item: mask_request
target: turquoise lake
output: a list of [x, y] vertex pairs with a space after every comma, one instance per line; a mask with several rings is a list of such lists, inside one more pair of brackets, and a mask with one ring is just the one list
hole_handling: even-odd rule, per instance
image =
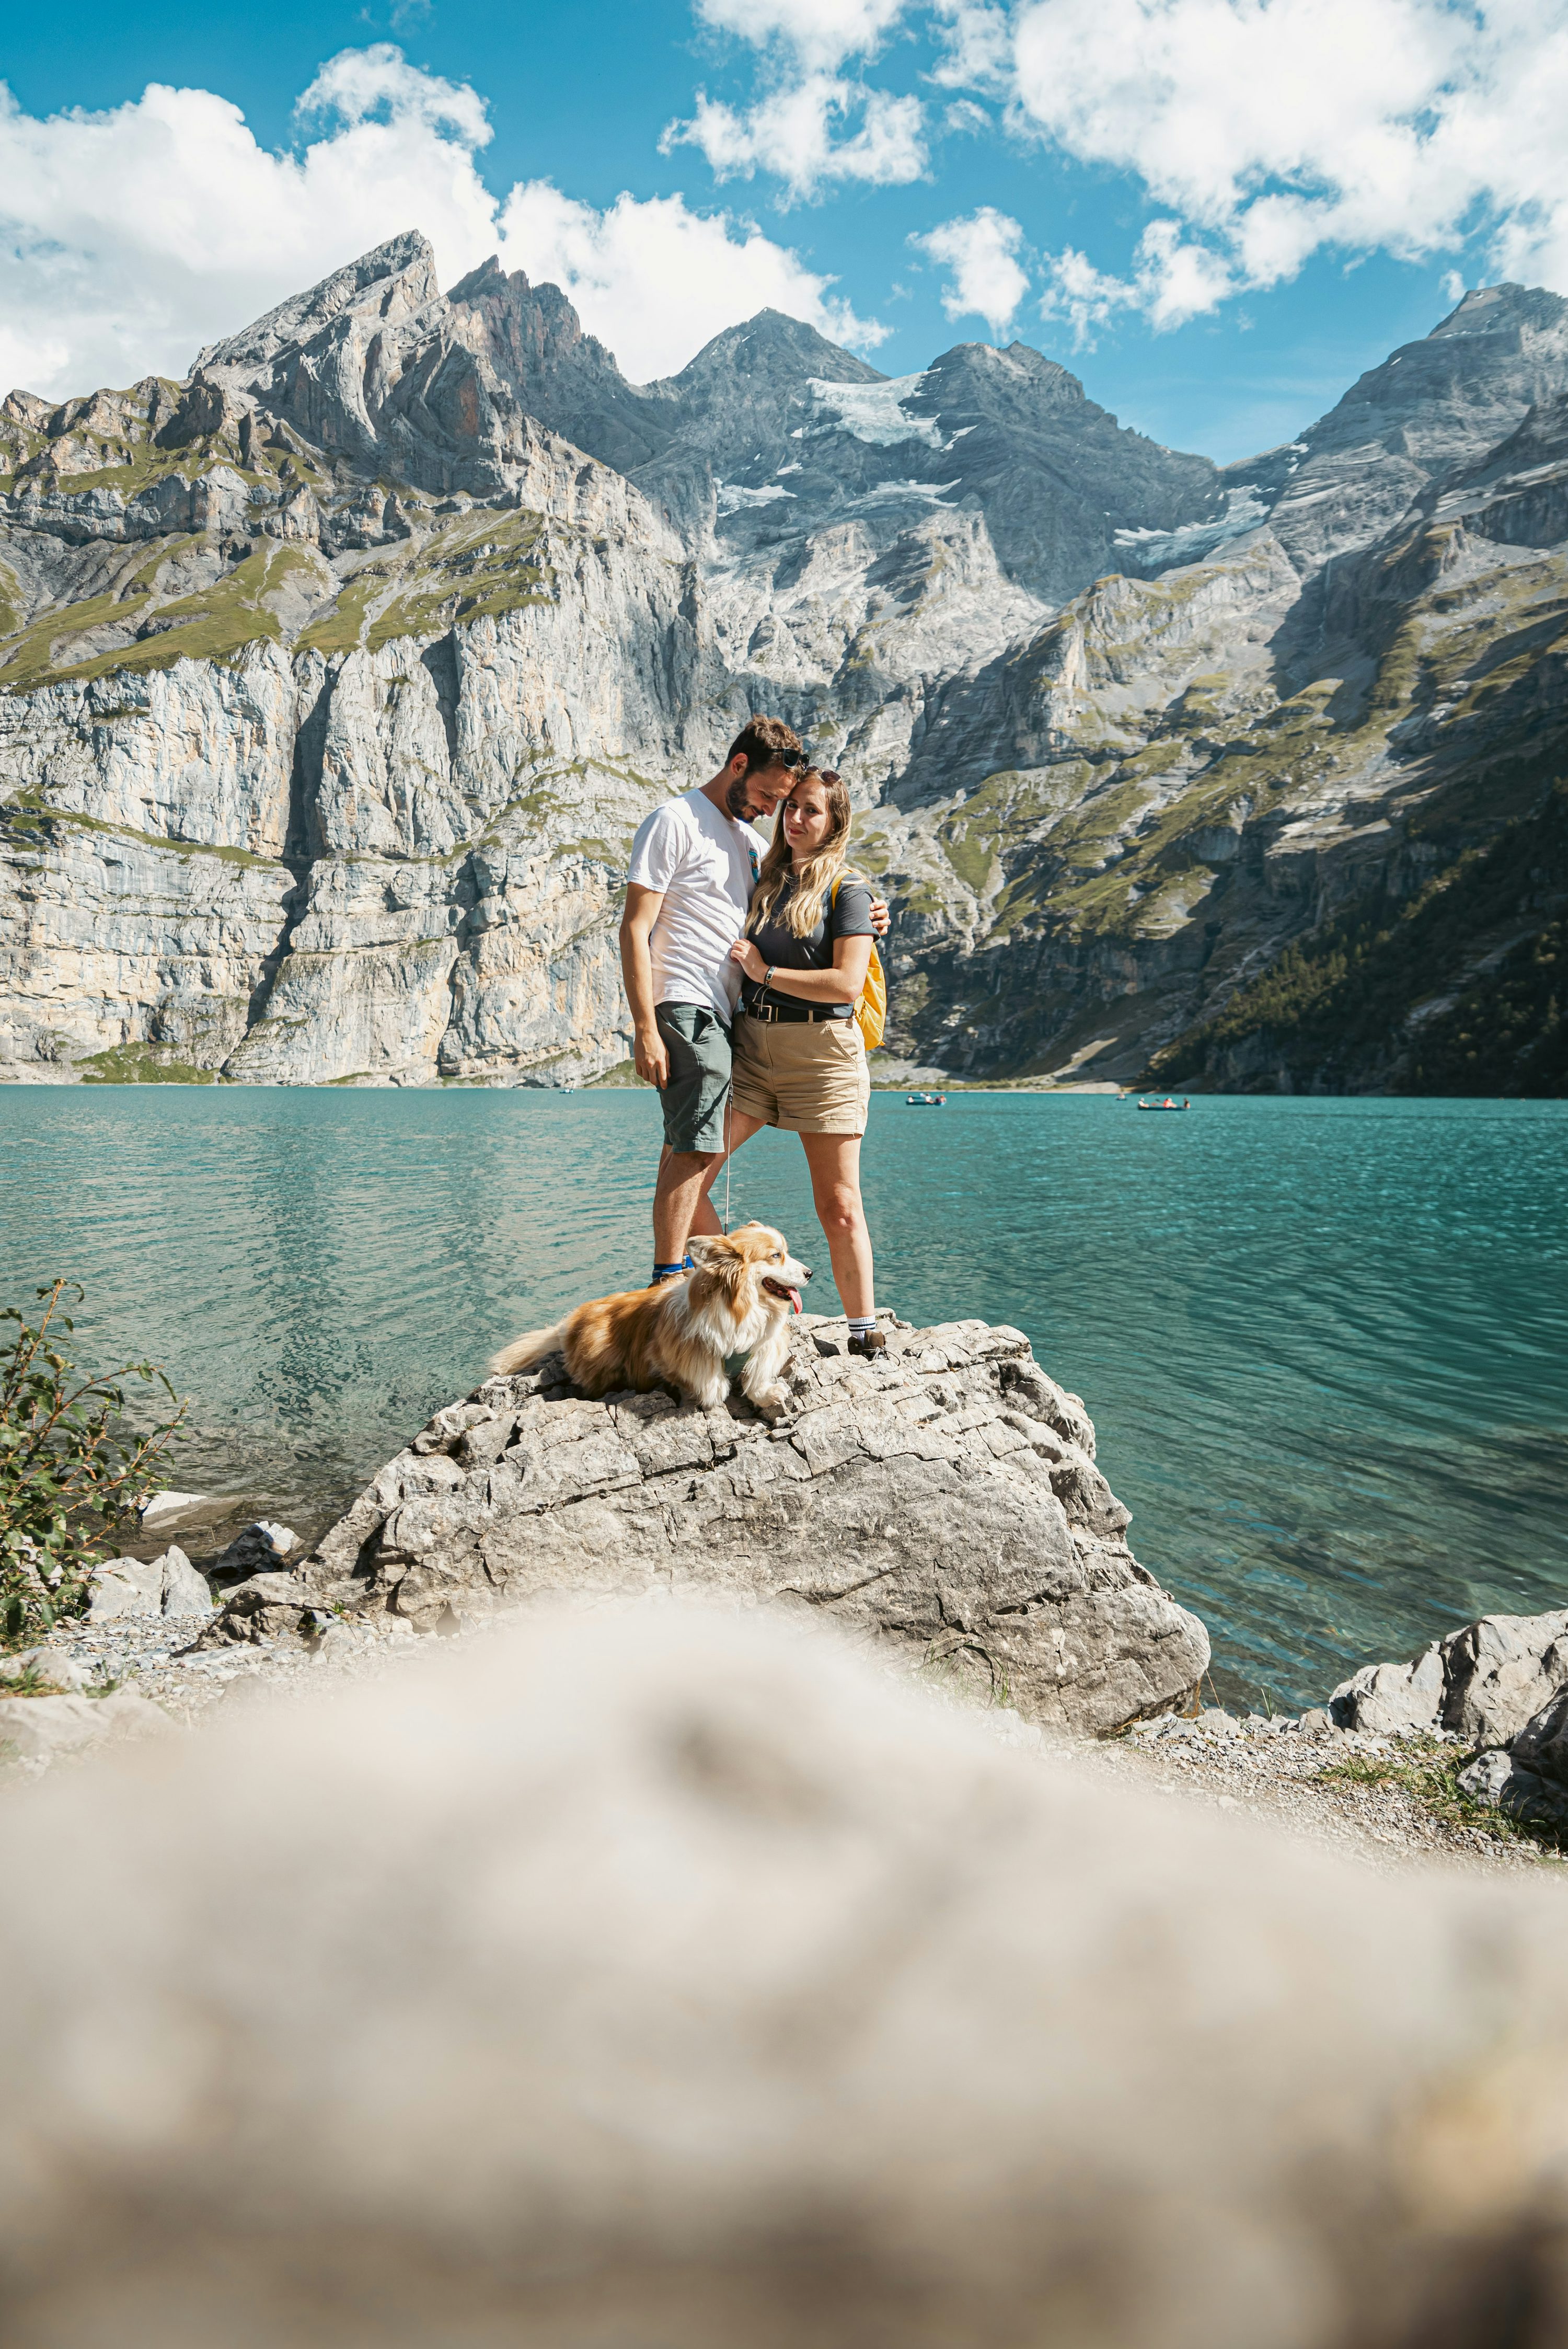
[[[900, 1094], [874, 1096], [864, 1166], [882, 1300], [917, 1322], [980, 1315], [1023, 1327], [1049, 1371], [1086, 1398], [1137, 1555], [1209, 1623], [1222, 1692], [1293, 1705], [1317, 1699], [1360, 1661], [1398, 1654], [1489, 1608], [1524, 1612], [1568, 1603], [1568, 1103], [1202, 1098], [1185, 1117], [1146, 1117], [1106, 1096], [955, 1094], [944, 1111], [908, 1111]], [[314, 1533], [437, 1406], [474, 1384], [495, 1345], [583, 1298], [645, 1279], [657, 1112], [645, 1092], [8, 1087], [0, 1097], [0, 1302], [21, 1303], [58, 1272], [85, 1284], [78, 1348], [94, 1365], [150, 1354], [192, 1401], [192, 1431], [169, 1481], [242, 1498]], [[837, 1310], [797, 1141], [765, 1133], [737, 1161], [733, 1214], [778, 1221], [820, 1273], [810, 1304]]]

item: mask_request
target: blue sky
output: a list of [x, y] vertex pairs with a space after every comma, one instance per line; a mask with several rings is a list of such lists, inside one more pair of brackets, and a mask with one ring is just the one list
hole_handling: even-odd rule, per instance
[[82, 0], [67, 25], [15, 11], [0, 56], [0, 380], [55, 394], [187, 367], [198, 346], [399, 228], [426, 228], [449, 281], [488, 252], [565, 286], [634, 378], [674, 369], [714, 331], [770, 301], [811, 318], [892, 374], [911, 373], [956, 340], [1018, 336], [1069, 364], [1103, 405], [1164, 442], [1231, 460], [1290, 437], [1396, 344], [1428, 332], [1466, 285], [1509, 274], [1568, 289], [1568, 0], [1460, 10], [1440, 0], [374, 0], [366, 6], [276, 0], [263, 16], [145, 0], [134, 12]]

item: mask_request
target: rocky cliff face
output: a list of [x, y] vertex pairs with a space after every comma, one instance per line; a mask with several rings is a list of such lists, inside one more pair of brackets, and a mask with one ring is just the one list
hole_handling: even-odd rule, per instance
[[[1568, 604], [1568, 303], [1515, 287], [1490, 288], [1366, 378], [1295, 445], [1226, 472], [1121, 429], [1065, 370], [1025, 347], [965, 346], [893, 382], [777, 313], [727, 332], [669, 381], [632, 387], [557, 293], [488, 264], [443, 295], [424, 239], [410, 233], [201, 353], [191, 376], [50, 406], [21, 392], [0, 405], [0, 1066], [13, 1078], [187, 1077], [259, 1081], [570, 1082], [614, 1069], [627, 1050], [612, 928], [631, 830], [660, 796], [707, 774], [750, 707], [787, 715], [851, 775], [862, 812], [856, 854], [894, 898], [892, 1053], [950, 1072], [1136, 1074], [1145, 1062], [1226, 1084], [1405, 1082], [1461, 1050], [1476, 987], [1511, 987], [1519, 1082], [1545, 1067], [1529, 1004], [1568, 883], [1537, 837], [1563, 769], [1563, 631]], [[1379, 975], [1346, 1025], [1344, 926]]]

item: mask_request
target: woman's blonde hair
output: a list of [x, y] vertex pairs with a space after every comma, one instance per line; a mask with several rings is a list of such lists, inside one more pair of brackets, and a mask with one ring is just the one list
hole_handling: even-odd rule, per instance
[[809, 768], [799, 778], [789, 797], [808, 782], [820, 785], [826, 793], [831, 822], [823, 844], [796, 868], [785, 829], [786, 799], [778, 809], [772, 840], [762, 860], [747, 927], [751, 935], [769, 919], [793, 875], [797, 886], [782, 912], [782, 926], [795, 936], [808, 937], [821, 919], [833, 885], [844, 873], [852, 813], [849, 790], [836, 771]]

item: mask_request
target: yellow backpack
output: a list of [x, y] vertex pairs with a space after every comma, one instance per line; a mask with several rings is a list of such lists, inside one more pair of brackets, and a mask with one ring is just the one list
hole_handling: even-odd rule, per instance
[[[884, 1035], [888, 988], [875, 942], [873, 938], [863, 991], [854, 1005], [854, 1016], [868, 1052], [879, 1047]], [[833, 883], [830, 903], [835, 905], [842, 879], [854, 875], [841, 875]]]

